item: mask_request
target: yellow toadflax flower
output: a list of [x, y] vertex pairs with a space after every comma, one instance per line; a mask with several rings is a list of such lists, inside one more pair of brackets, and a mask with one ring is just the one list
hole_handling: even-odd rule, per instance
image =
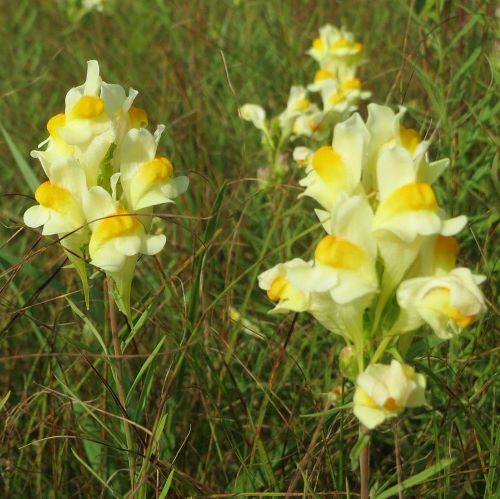
[[147, 116], [143, 110], [132, 106], [133, 101], [137, 95], [137, 91], [131, 89], [128, 96], [120, 85], [103, 82], [99, 74], [99, 66], [96, 60], [88, 61], [86, 80], [84, 84], [69, 90], [65, 99], [65, 111], [56, 115], [49, 119], [47, 126], [49, 133], [49, 138], [38, 147], [48, 144], [44, 151], [33, 151], [32, 156], [40, 160], [46, 173], [50, 178], [50, 170], [52, 162], [62, 156], [71, 156], [78, 160], [85, 170], [89, 188], [97, 184], [101, 166], [112, 145], [119, 146], [124, 135], [131, 126], [147, 126]]
[[92, 233], [89, 243], [88, 250], [91, 259], [90, 263], [100, 268], [112, 277], [116, 284], [121, 301], [118, 307], [130, 318], [130, 297], [133, 274], [139, 254], [155, 255], [164, 247], [166, 240], [165, 235], [151, 235], [146, 233], [144, 222], [121, 205], [112, 199], [111, 195], [102, 187], [96, 186], [89, 190], [83, 201], [83, 205]]
[[38, 227], [43, 225], [42, 235], [64, 234], [82, 228], [85, 224], [86, 220], [81, 206], [82, 200], [87, 190], [85, 173], [72, 158], [63, 158], [52, 167], [50, 179], [39, 186], [35, 193], [35, 199], [39, 204], [28, 209], [24, 214], [24, 223], [30, 227]]
[[49, 180], [41, 184], [35, 192], [35, 198], [38, 204], [29, 208], [24, 214], [23, 218], [26, 225], [33, 228], [43, 226], [42, 234], [47, 235], [57, 234], [68, 258], [74, 266], [82, 281], [86, 303], [89, 304], [89, 296], [87, 278], [85, 270], [84, 247], [88, 242], [89, 234], [86, 224], [86, 219], [82, 207], [82, 201], [87, 192], [86, 177], [84, 171], [74, 159], [63, 156], [54, 162], [50, 171]]
[[308, 311], [329, 330], [344, 337], [347, 341], [354, 342], [358, 347], [362, 344], [364, 310], [370, 305], [378, 289], [378, 283], [375, 265], [377, 252], [376, 243], [371, 231], [373, 213], [366, 199], [362, 195], [349, 198], [342, 194], [332, 213], [317, 211], [318, 216], [323, 223], [328, 235], [324, 236], [317, 245], [314, 253], [315, 259], [314, 266], [302, 267], [291, 270], [288, 274], [289, 281], [293, 287], [310, 295], [324, 295], [323, 304], [329, 298], [329, 305]]
[[434, 277], [422, 277], [410, 279], [402, 282], [397, 291], [397, 299], [401, 309], [401, 314], [398, 324], [401, 331], [411, 331], [426, 323], [431, 327], [437, 336], [443, 339], [449, 339], [476, 320], [477, 316], [486, 310], [484, 297], [478, 285], [485, 280], [484, 276], [472, 274], [468, 268], [456, 268], [447, 274]]
[[259, 287], [267, 292], [268, 298], [277, 304], [270, 313], [307, 312], [314, 316], [325, 328], [344, 337], [346, 331], [336, 314], [335, 305], [328, 291], [338, 283], [338, 276], [334, 273], [325, 274], [322, 278], [322, 284], [313, 291], [310, 281], [321, 276], [310, 262], [296, 258], [290, 261], [279, 264], [259, 275]]
[[133, 211], [139, 210], [160, 204], [172, 202], [174, 198], [186, 191], [189, 183], [188, 177], [182, 176], [173, 178], [173, 165], [168, 158], [156, 155], [157, 148], [164, 126], [159, 126], [154, 135], [145, 129], [133, 129], [128, 132], [123, 141], [119, 151], [120, 179], [127, 205]]
[[341, 80], [345, 79], [346, 73], [350, 74], [353, 68], [360, 64], [363, 54], [363, 45], [355, 40], [353, 34], [345, 30], [336, 28], [331, 25], [325, 25], [319, 29], [319, 36], [313, 40], [312, 46], [308, 52], [320, 65], [322, 69], [333, 73], [337, 78]]
[[415, 177], [418, 181], [432, 185], [449, 165], [449, 160], [445, 158], [434, 162], [428, 162], [427, 153], [430, 143], [426, 140], [421, 140], [419, 132], [414, 129], [403, 126], [401, 122], [407, 110], [401, 105], [397, 114], [390, 107], [371, 103], [368, 106], [368, 117], [366, 126], [370, 135], [370, 139], [367, 150], [367, 159], [366, 168], [363, 174], [363, 184], [367, 192], [379, 190], [377, 175], [377, 165], [380, 155], [384, 149], [398, 147], [402, 148], [405, 152], [406, 162], [412, 160]]
[[340, 197], [331, 214], [323, 211], [316, 211], [328, 234], [322, 238], [315, 248], [315, 264], [312, 269], [304, 271], [301, 275], [294, 273], [297, 284], [302, 283], [302, 288], [318, 292], [328, 291], [335, 303], [344, 304], [366, 295], [371, 295], [376, 292], [378, 287], [375, 263], [377, 252], [376, 242], [371, 231], [373, 216], [372, 210], [364, 196], [355, 196], [350, 198], [344, 194]]
[[239, 110], [240, 117], [244, 120], [252, 122], [255, 127], [267, 133], [266, 118], [266, 113], [264, 109], [258, 105], [249, 103], [242, 106]]
[[412, 367], [400, 364], [397, 360], [392, 360], [390, 365], [376, 364], [369, 365], [364, 371], [358, 375], [356, 382], [356, 388], [354, 396], [354, 413], [363, 425], [371, 430], [382, 423], [387, 419], [397, 416], [407, 407], [417, 407], [425, 404], [425, 393], [426, 381], [423, 375], [416, 373]]
[[290, 311], [307, 311], [311, 306], [312, 295], [301, 290], [290, 283], [289, 278], [289, 273], [301, 269], [309, 269], [311, 265], [298, 257], [288, 262], [281, 263], [266, 271], [259, 275], [258, 279], [260, 288], [266, 291], [270, 300], [278, 303], [270, 312], [281, 313], [286, 313]]
[[332, 119], [339, 122], [346, 118], [356, 110], [361, 100], [365, 100], [372, 96], [370, 92], [362, 90], [361, 82], [358, 78], [352, 77], [343, 81], [328, 79], [323, 80], [318, 83], [308, 87], [310, 90], [319, 91], [322, 99], [324, 113], [329, 113]]
[[92, 233], [89, 244], [89, 253], [92, 264], [108, 272], [115, 273], [120, 272], [129, 257], [136, 257], [139, 253], [153, 255], [162, 250], [167, 238], [163, 235], [147, 235], [140, 219], [118, 203], [112, 199], [111, 195], [101, 187], [97, 186], [90, 189], [84, 198], [83, 205]]
[[301, 86], [292, 86], [289, 95], [286, 108], [278, 117], [279, 122], [283, 135], [286, 137], [292, 134], [297, 135], [303, 135], [310, 136], [317, 130], [322, 116], [321, 112], [316, 105], [310, 102], [307, 95], [307, 89]]
[[391, 146], [382, 150], [377, 161], [377, 178], [379, 201], [375, 214], [373, 226], [385, 267], [387, 287], [387, 293], [397, 285], [416, 258], [426, 238], [435, 235], [450, 236], [459, 232], [466, 224], [467, 218], [463, 215], [447, 219], [438, 205], [436, 196], [430, 183], [419, 181], [415, 164], [407, 150], [401, 146]]
[[331, 211], [340, 193], [345, 193], [352, 195], [362, 192], [361, 179], [365, 158], [365, 150], [369, 137], [366, 127], [358, 114], [354, 114], [347, 121], [335, 125], [332, 146], [324, 146], [315, 151], [310, 157], [310, 164], [307, 169], [307, 176], [299, 181], [300, 185], [307, 188], [300, 196], [307, 196], [311, 197], [321, 204], [326, 210]]
[[42, 145], [47, 144], [46, 150], [32, 151], [32, 156], [39, 159], [48, 178], [36, 191], [35, 196], [38, 205], [29, 208], [24, 215], [24, 222], [31, 227], [43, 227], [43, 235], [58, 234], [69, 259], [76, 268], [82, 280], [87, 306], [89, 302], [89, 291], [84, 263], [90, 256], [90, 263], [101, 269], [116, 282], [121, 301], [120, 308], [130, 317], [130, 291], [135, 265], [140, 254], [154, 255], [162, 249], [166, 240], [166, 236], [148, 234], [155, 205], [172, 202], [173, 198], [185, 191], [188, 185], [187, 177], [173, 177], [173, 167], [167, 157], [157, 155], [157, 147], [164, 126], [160, 125], [154, 135], [147, 131], [148, 117], [143, 109], [131, 106], [138, 92], [131, 88], [127, 96], [122, 86], [102, 82], [97, 61], [88, 61], [85, 83], [70, 90], [66, 96], [64, 113], [59, 113], [50, 119], [47, 125], [50, 136]]
[[406, 274], [406, 278], [420, 277], [425, 276], [439, 276], [446, 275], [455, 268], [456, 261], [459, 250], [459, 246], [458, 242], [454, 237], [450, 236], [435, 235], [430, 237], [425, 238], [418, 256], [414, 263]]

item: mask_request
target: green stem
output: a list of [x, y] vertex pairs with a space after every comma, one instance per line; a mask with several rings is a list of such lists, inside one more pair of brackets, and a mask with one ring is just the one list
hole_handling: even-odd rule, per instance
[[396, 321], [391, 328], [384, 334], [381, 342], [380, 343], [371, 359], [372, 364], [377, 362], [382, 356], [385, 352], [389, 345], [390, 345], [391, 341], [400, 336], [401, 335], [397, 332], [398, 328], [398, 321]]
[[281, 160], [281, 149], [283, 145], [288, 137], [282, 133], [278, 142], [275, 146], [273, 142], [272, 161], [272, 176], [275, 177], [277, 173], [278, 169], [281, 165], [280, 158]]
[[120, 358], [122, 354], [118, 333], [115, 304], [113, 294], [113, 283], [111, 278], [107, 275], [108, 308], [114, 353], [116, 358], [114, 371], [119, 400], [123, 411], [123, 426], [127, 445], [131, 490], [133, 490], [135, 485], [135, 460], [133, 450], [133, 442], [131, 428], [128, 419], [126, 408], [126, 398], [123, 380], [122, 366]]
[[382, 356], [389, 345], [391, 341], [394, 337], [393, 335], [386, 335], [382, 340], [374, 354], [371, 360], [371, 363], [376, 363]]
[[401, 335], [398, 345], [398, 350], [403, 357], [405, 357], [410, 347], [414, 337], [415, 333], [415, 331], [411, 331]]
[[354, 347], [356, 351], [357, 357], [358, 370], [358, 374], [363, 372], [364, 370], [364, 342], [362, 339], [360, 343], [360, 341], [354, 341]]
[[[360, 465], [360, 499], [368, 499], [369, 497], [370, 466], [370, 442], [368, 441], [366, 445], [362, 448], [359, 459]], [[360, 423], [359, 429], [360, 437], [368, 430]]]
[[386, 286], [382, 285], [382, 290], [379, 296], [376, 307], [375, 312], [371, 333], [371, 337], [373, 337], [375, 332], [379, 326], [383, 311], [392, 292], [393, 291]]

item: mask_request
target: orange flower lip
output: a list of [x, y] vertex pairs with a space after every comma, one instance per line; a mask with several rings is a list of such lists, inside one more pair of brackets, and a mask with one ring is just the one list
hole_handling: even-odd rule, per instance
[[51, 137], [58, 143], [64, 143], [63, 139], [59, 136], [59, 128], [65, 125], [66, 121], [66, 117], [64, 113], [60, 113], [52, 117], [51, 117], [47, 123], [47, 129]]
[[317, 246], [315, 252], [315, 257], [316, 261], [324, 265], [328, 265], [335, 268], [349, 270], [358, 270], [367, 260], [367, 256], [364, 250], [355, 244], [347, 240], [328, 235], [323, 238]]
[[35, 199], [40, 205], [58, 212], [63, 213], [70, 211], [75, 206], [76, 202], [71, 192], [64, 188], [54, 184], [47, 180], [38, 187], [35, 193]]
[[275, 301], [286, 298], [286, 292], [289, 285], [287, 281], [283, 276], [279, 276], [272, 282], [271, 287], [267, 290], [267, 294], [270, 300]]
[[437, 287], [428, 292], [424, 300], [424, 306], [437, 312], [442, 314], [451, 320], [460, 329], [464, 328], [471, 324], [476, 318], [475, 314], [469, 315], [462, 314], [460, 310], [451, 304], [451, 293], [449, 289], [445, 287]]
[[143, 181], [147, 184], [153, 184], [164, 180], [172, 176], [173, 172], [173, 168], [172, 164], [168, 158], [164, 157], [157, 157], [152, 160], [148, 162], [143, 164], [140, 168], [138, 173]]
[[139, 231], [143, 227], [136, 216], [128, 214], [127, 210], [120, 209], [110, 215], [106, 218], [99, 221], [95, 230], [92, 236], [93, 241], [98, 244], [102, 244], [105, 242], [114, 238], [130, 235]]
[[420, 137], [418, 132], [414, 129], [401, 126], [400, 129], [400, 135], [401, 145], [411, 153], [413, 154], [416, 148], [420, 142]]
[[433, 189], [427, 183], [408, 183], [394, 190], [379, 206], [379, 214], [387, 216], [393, 215], [407, 211], [417, 211], [422, 210], [435, 212], [438, 207], [437, 201]]
[[131, 128], [144, 128], [148, 126], [148, 120], [147, 113], [142, 108], [131, 106], [128, 112]]
[[341, 156], [337, 153], [333, 147], [329, 146], [323, 146], [315, 152], [312, 158], [312, 164], [313, 168], [322, 180], [331, 187], [343, 185], [345, 178], [345, 167]]
[[78, 100], [71, 110], [71, 116], [75, 118], [86, 119], [91, 119], [99, 117], [104, 111], [105, 106], [103, 99], [95, 96], [85, 95]]

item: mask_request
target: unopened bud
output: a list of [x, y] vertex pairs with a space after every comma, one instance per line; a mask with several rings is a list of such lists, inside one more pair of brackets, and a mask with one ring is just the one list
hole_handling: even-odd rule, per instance
[[354, 381], [359, 373], [358, 372], [357, 357], [356, 352], [354, 348], [350, 346], [346, 346], [340, 351], [339, 358], [339, 364], [340, 370], [344, 377]]

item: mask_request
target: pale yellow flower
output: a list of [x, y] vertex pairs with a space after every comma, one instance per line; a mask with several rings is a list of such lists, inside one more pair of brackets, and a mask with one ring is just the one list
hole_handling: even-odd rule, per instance
[[370, 92], [363, 91], [361, 81], [357, 78], [353, 77], [340, 82], [339, 80], [327, 79], [322, 81], [314, 87], [320, 92], [323, 104], [323, 111], [331, 113], [336, 121], [340, 121], [346, 118], [356, 110], [361, 100], [365, 100], [371, 96]]
[[350, 196], [362, 192], [361, 179], [361, 174], [364, 166], [366, 145], [369, 139], [369, 135], [363, 122], [358, 114], [354, 114], [346, 121], [335, 126], [332, 146], [324, 146], [314, 152], [310, 159], [310, 165], [307, 169], [307, 176], [299, 181], [300, 185], [307, 188], [300, 196], [307, 196], [311, 197], [321, 204], [326, 210], [331, 211], [340, 193], [344, 192]]
[[406, 112], [405, 108], [400, 106], [397, 114], [390, 107], [371, 103], [368, 107], [368, 117], [366, 126], [370, 134], [370, 139], [367, 151], [366, 169], [363, 173], [363, 183], [367, 192], [379, 190], [377, 174], [377, 166], [380, 156], [384, 149], [400, 147], [406, 151], [405, 158], [406, 162], [412, 161], [414, 176], [417, 181], [432, 185], [449, 165], [449, 160], [445, 158], [434, 162], [428, 162], [427, 151], [431, 142], [422, 140], [417, 130], [403, 126], [401, 122]]
[[242, 106], [239, 110], [240, 117], [244, 120], [252, 122], [255, 127], [267, 133], [266, 118], [266, 113], [264, 109], [258, 105], [249, 103]]
[[266, 271], [259, 275], [258, 279], [260, 288], [266, 291], [268, 296], [271, 301], [276, 302], [276, 306], [272, 310], [272, 312], [281, 313], [286, 313], [290, 311], [300, 312], [309, 310], [312, 304], [313, 298], [310, 293], [303, 291], [290, 283], [289, 276], [290, 273], [301, 269], [310, 269], [311, 265], [303, 260], [296, 258], [288, 262], [281, 263]]
[[91, 59], [88, 63], [86, 80], [84, 84], [70, 89], [65, 98], [65, 112], [53, 116], [48, 122], [49, 138], [38, 147], [48, 144], [44, 151], [32, 151], [32, 156], [38, 158], [49, 178], [52, 163], [62, 156], [75, 158], [85, 170], [89, 187], [97, 184], [102, 164], [112, 145], [120, 146], [121, 141], [128, 129], [132, 127], [142, 127], [147, 125], [147, 114], [140, 108], [132, 107], [132, 103], [138, 93], [131, 88], [128, 96], [120, 85], [104, 83], [99, 74], [99, 64]]
[[173, 199], [187, 190], [189, 180], [186, 176], [173, 177], [173, 165], [168, 158], [156, 154], [159, 141], [164, 128], [160, 125], [154, 135], [144, 128], [130, 130], [125, 137], [119, 151], [120, 180], [128, 209], [135, 211], [150, 207], [155, 205], [173, 202]]
[[334, 74], [337, 78], [341, 80], [345, 79], [346, 74], [352, 74], [352, 68], [360, 64], [363, 54], [363, 45], [356, 41], [353, 34], [345, 30], [336, 28], [330, 25], [326, 25], [319, 29], [319, 36], [313, 40], [312, 46], [308, 52], [320, 65], [322, 69], [326, 70]]
[[[334, 301], [340, 304], [345, 304], [363, 296], [375, 293], [378, 287], [375, 266], [377, 251], [376, 242], [371, 231], [373, 212], [368, 202], [364, 196], [354, 196], [350, 198], [343, 193], [331, 213], [317, 210], [318, 216], [322, 222], [328, 234], [321, 239], [315, 250], [315, 271], [306, 279], [304, 274], [305, 285], [312, 291], [329, 291]], [[325, 288], [326, 282], [336, 282], [333, 287]], [[327, 274], [333, 274], [336, 278], [326, 279]]]
[[50, 179], [39, 186], [35, 193], [35, 198], [38, 204], [29, 208], [24, 214], [24, 222], [27, 226], [35, 228], [43, 225], [42, 234], [47, 235], [57, 234], [69, 260], [73, 264], [81, 279], [87, 306], [89, 305], [89, 292], [85, 267], [84, 248], [89, 241], [89, 231], [86, 225], [86, 219], [82, 207], [82, 202], [87, 192], [86, 177], [84, 171], [73, 158], [67, 158], [63, 156], [53, 162], [50, 172]]
[[[307, 89], [301, 86], [291, 86], [286, 108], [278, 117], [283, 136], [288, 136], [292, 133], [296, 135], [311, 135], [316, 129], [319, 121], [316, 117], [320, 112], [316, 105], [311, 103], [307, 94]], [[304, 117], [312, 117], [314, 114], [316, 119], [315, 125], [309, 125], [310, 121], [304, 120]], [[300, 118], [302, 118], [300, 123], [296, 125], [296, 121]]]
[[451, 236], [459, 232], [466, 224], [467, 218], [463, 215], [447, 219], [438, 205], [436, 196], [430, 184], [418, 180], [415, 164], [406, 149], [401, 146], [390, 146], [382, 150], [377, 160], [377, 180], [380, 202], [375, 213], [373, 226], [384, 263], [387, 276], [387, 293], [397, 285], [416, 258], [426, 238], [438, 235]]
[[325, 115], [316, 105], [311, 105], [307, 111], [295, 117], [292, 130], [292, 138], [303, 136], [306, 137], [311, 137], [317, 133], [320, 132], [324, 123]]
[[306, 147], [302, 146], [297, 146], [299, 147], [294, 148], [292, 155], [293, 159], [299, 166], [304, 167], [308, 166], [310, 163], [310, 159], [312, 158], [313, 152], [312, 150]]
[[64, 234], [84, 227], [86, 220], [81, 206], [82, 200], [87, 190], [85, 172], [70, 158], [62, 158], [51, 168], [51, 179], [41, 184], [35, 192], [35, 199], [39, 204], [28, 209], [24, 214], [24, 223], [30, 227], [38, 227], [43, 225], [42, 235]]
[[446, 236], [436, 235], [425, 238], [422, 245], [416, 260], [409, 270], [406, 276], [408, 278], [427, 276], [440, 276], [445, 275], [455, 268], [456, 261], [459, 250], [459, 245], [457, 239], [451, 236]]
[[118, 204], [107, 191], [97, 186], [90, 189], [84, 198], [83, 205], [92, 233], [89, 245], [90, 263], [110, 273], [116, 273], [120, 271], [129, 258], [136, 257], [140, 254], [154, 255], [162, 249], [167, 239], [164, 235], [152, 235], [146, 234], [143, 223], [137, 216], [133, 215], [126, 209]]
[[326, 305], [326, 295], [330, 300], [329, 305], [308, 310], [329, 330], [360, 346], [363, 340], [363, 312], [371, 303], [378, 289], [378, 283], [375, 265], [377, 252], [376, 243], [371, 231], [373, 213], [366, 199], [362, 196], [349, 197], [342, 195], [331, 213], [321, 211], [317, 211], [319, 217], [328, 233], [316, 246], [314, 265], [295, 268], [288, 273], [288, 280], [294, 288], [309, 296], [323, 296], [322, 303]]
[[446, 274], [437, 276], [413, 278], [402, 282], [397, 291], [397, 299], [402, 312], [398, 322], [398, 328], [402, 331], [408, 331], [416, 329], [425, 323], [429, 324], [437, 336], [443, 339], [447, 339], [460, 333], [462, 329], [470, 325], [486, 308], [483, 295], [478, 286], [486, 277], [472, 274], [468, 268], [457, 268]]
[[371, 430], [382, 423], [387, 419], [397, 416], [407, 407], [417, 407], [425, 404], [425, 393], [426, 381], [423, 375], [416, 373], [412, 367], [400, 364], [397, 360], [392, 360], [390, 365], [376, 364], [369, 365], [357, 378], [354, 399], [354, 413], [361, 423]]

